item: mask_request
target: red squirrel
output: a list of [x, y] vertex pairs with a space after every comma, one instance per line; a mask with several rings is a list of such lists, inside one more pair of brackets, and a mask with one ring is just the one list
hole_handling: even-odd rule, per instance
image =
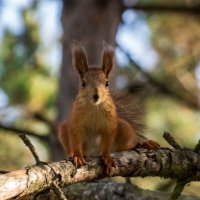
[[[109, 91], [109, 75], [114, 65], [114, 48], [108, 44], [104, 44], [102, 56], [102, 62], [100, 67], [92, 66], [89, 67], [86, 52], [83, 46], [79, 44], [74, 44], [72, 48], [72, 57], [73, 65], [80, 77], [80, 82], [79, 91], [74, 102], [70, 113], [67, 119], [60, 125], [59, 132], [59, 138], [66, 155], [70, 157], [75, 166], [79, 167], [86, 164], [84, 156], [96, 156], [100, 155], [105, 165], [107, 175], [111, 175], [111, 170], [114, 165], [114, 162], [110, 154], [112, 152], [123, 151], [132, 149], [140, 143], [140, 137], [132, 125], [124, 118], [118, 115], [116, 105]], [[151, 140], [146, 140], [141, 145], [146, 147], [157, 148], [159, 144]]]

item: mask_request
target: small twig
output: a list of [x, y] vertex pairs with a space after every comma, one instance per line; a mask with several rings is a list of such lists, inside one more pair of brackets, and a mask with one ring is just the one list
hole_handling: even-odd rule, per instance
[[[169, 199], [170, 200], [177, 200], [181, 194], [186, 184], [190, 182], [190, 180], [186, 178], [187, 179], [181, 180], [177, 180], [177, 182], [173, 191]], [[172, 146], [175, 148], [173, 149], [183, 149], [180, 146], [169, 133], [166, 132], [165, 131], [163, 136], [166, 141]], [[194, 153], [195, 152], [199, 153], [200, 151], [200, 139], [198, 143], [195, 147], [194, 149]]]
[[[38, 200], [43, 198], [40, 196], [45, 196], [46, 197], [50, 192], [50, 188], [48, 188], [44, 190], [36, 193], [36, 194], [33, 195], [33, 200]], [[19, 200], [21, 200], [20, 197]], [[22, 199], [23, 199], [23, 198], [22, 197]], [[18, 199], [17, 198], [17, 200], [18, 200]]]
[[194, 152], [199, 153], [200, 153], [200, 139], [194, 149]]
[[64, 193], [60, 187], [58, 185], [56, 181], [57, 180], [53, 181], [52, 180], [51, 187], [56, 195], [58, 196], [60, 200], [67, 200], [67, 199]]
[[[44, 162], [40, 161], [39, 156], [37, 154], [33, 145], [29, 139], [25, 134], [21, 134], [19, 135], [22, 140], [23, 140], [24, 144], [28, 147], [32, 154], [35, 159], [36, 163], [36, 165], [39, 165]], [[64, 194], [60, 187], [58, 185], [56, 181], [58, 180], [56, 179], [57, 180], [53, 180], [51, 184], [51, 187], [56, 195], [58, 196], [60, 200], [67, 200], [67, 199]], [[59, 176], [58, 175], [53, 169], [52, 167], [47, 164], [49, 163], [44, 163], [46, 164], [53, 170], [56, 176], [55, 177]]]
[[171, 133], [165, 132], [164, 131], [163, 138], [175, 149], [182, 149], [180, 146], [170, 134]]
[[[19, 135], [22, 140], [23, 140], [24, 144], [28, 147], [32, 154], [35, 159], [36, 163], [36, 165], [38, 165], [44, 162], [40, 161], [39, 156], [37, 154], [33, 145], [29, 139], [25, 134], [21, 134]], [[67, 199], [64, 194], [60, 187], [58, 185], [56, 181], [58, 180], [54, 180], [53, 182], [52, 180], [51, 187], [56, 195], [58, 196], [60, 200], [67, 200]], [[53, 170], [56, 176], [55, 177], [59, 176], [58, 175], [53, 169], [52, 167], [47, 164], [49, 163], [44, 163], [46, 164]]]
[[170, 200], [177, 200], [181, 194], [184, 188], [187, 183], [186, 181], [177, 181], [176, 185], [169, 199]]
[[[183, 103], [191, 108], [196, 110], [199, 109], [199, 104], [197, 100], [194, 100], [194, 98], [188, 98], [180, 92], [175, 91], [164, 82], [158, 80], [150, 73], [146, 71], [136, 62], [132, 58], [130, 54], [126, 51], [118, 44], [117, 43], [117, 47], [125, 54], [129, 61], [131, 65], [133, 65], [146, 79], [147, 77], [148, 82], [157, 89], [158, 89], [158, 91], [175, 99], [182, 103]], [[130, 84], [129, 89], [131, 91], [132, 86]]]
[[34, 158], [35, 158], [36, 164], [41, 164], [42, 162], [40, 160], [38, 155], [37, 154], [33, 145], [29, 139], [25, 134], [20, 134], [19, 136], [27, 147], [28, 147]]

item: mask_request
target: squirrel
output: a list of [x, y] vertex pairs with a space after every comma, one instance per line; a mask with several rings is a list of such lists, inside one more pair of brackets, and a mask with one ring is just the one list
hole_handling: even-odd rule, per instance
[[80, 78], [80, 82], [79, 91], [74, 102], [70, 113], [67, 119], [60, 125], [58, 134], [59, 140], [64, 150], [66, 155], [70, 157], [73, 163], [77, 168], [86, 164], [84, 156], [96, 156], [101, 155], [101, 159], [103, 160], [105, 167], [105, 173], [110, 176], [112, 167], [116, 167], [111, 156], [111, 152], [124, 151], [132, 149], [139, 145], [148, 148], [155, 148], [160, 147], [158, 143], [148, 139], [141, 144], [140, 142], [142, 137], [137, 131], [138, 127], [134, 127], [128, 120], [118, 115], [117, 108], [117, 104], [115, 103], [109, 90], [109, 80], [108, 82], [109, 75], [114, 65], [114, 49], [111, 45], [104, 43], [104, 46], [102, 54], [102, 62], [101, 67], [93, 66], [89, 67], [85, 48], [78, 43], [77, 43], [72, 46], [72, 62], [74, 67], [78, 73]]

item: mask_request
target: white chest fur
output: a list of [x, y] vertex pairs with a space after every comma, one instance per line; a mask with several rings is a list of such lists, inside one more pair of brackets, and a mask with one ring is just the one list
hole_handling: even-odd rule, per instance
[[100, 150], [101, 137], [103, 133], [105, 133], [107, 126], [108, 120], [106, 114], [106, 110], [99, 105], [95, 106], [96, 105], [88, 105], [88, 112], [85, 114], [83, 122], [84, 130], [84, 142], [83, 146], [84, 148], [84, 152], [86, 156], [97, 156], [101, 153]]

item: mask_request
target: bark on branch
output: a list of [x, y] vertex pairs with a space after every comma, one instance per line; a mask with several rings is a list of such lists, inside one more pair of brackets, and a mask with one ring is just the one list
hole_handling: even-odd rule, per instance
[[[165, 148], [160, 148], [156, 150], [150, 150], [138, 148], [134, 150], [126, 152], [120, 152], [112, 154], [112, 156], [116, 163], [116, 168], [113, 168], [113, 172], [112, 176], [124, 176], [139, 177], [156, 176], [181, 180], [188, 179], [191, 181], [200, 181], [200, 154], [190, 150], [177, 149], [173, 150]], [[28, 169], [15, 171], [1, 175], [0, 176], [0, 183], [1, 199], [8, 199], [18, 195], [23, 197], [30, 194], [35, 194], [51, 187], [52, 181], [57, 180], [58, 187], [61, 187], [75, 183], [96, 180], [105, 177], [102, 161], [98, 158], [86, 158], [88, 164], [78, 169], [69, 161], [52, 162], [52, 163], [41, 165], [37, 165], [33, 166]]]

